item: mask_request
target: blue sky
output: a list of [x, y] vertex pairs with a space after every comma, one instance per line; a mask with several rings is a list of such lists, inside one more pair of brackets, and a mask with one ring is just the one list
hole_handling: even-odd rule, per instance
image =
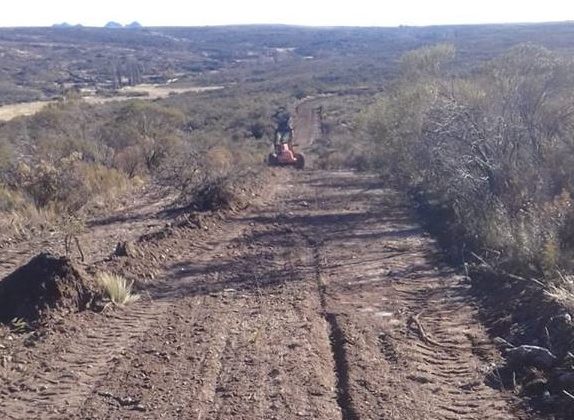
[[533, 1], [529, 0], [478, 0], [467, 2], [463, 0], [436, 0], [432, 1], [416, 0], [355, 0], [351, 1], [299, 0], [187, 0], [136, 1], [116, 0], [16, 0], [3, 8], [0, 18], [0, 26], [46, 26], [59, 22], [79, 23], [92, 26], [100, 26], [111, 20], [127, 23], [136, 20], [147, 26], [243, 24], [256, 23], [279, 23], [305, 25], [336, 25], [381, 26], [520, 22], [534, 22], [574, 20], [574, 1], [560, 0]]

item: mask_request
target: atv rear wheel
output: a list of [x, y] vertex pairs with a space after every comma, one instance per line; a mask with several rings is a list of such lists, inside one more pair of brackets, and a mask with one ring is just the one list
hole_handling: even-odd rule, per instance
[[296, 169], [300, 170], [304, 169], [305, 163], [304, 156], [301, 154], [294, 154], [294, 156], [296, 160], [295, 165]]
[[268, 165], [271, 166], [276, 166], [278, 165], [278, 161], [277, 156], [272, 153], [271, 152], [268, 156], [267, 161]]

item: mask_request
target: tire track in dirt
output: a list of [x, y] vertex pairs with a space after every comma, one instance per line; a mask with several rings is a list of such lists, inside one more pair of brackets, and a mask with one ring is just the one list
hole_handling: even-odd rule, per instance
[[[262, 419], [320, 418], [367, 419], [432, 419], [525, 418], [512, 396], [487, 387], [484, 380], [497, 354], [477, 320], [466, 281], [435, 260], [436, 246], [411, 220], [398, 195], [379, 188], [376, 178], [348, 173], [314, 172], [297, 175], [293, 184], [287, 176], [276, 201], [260, 211], [232, 221], [244, 227], [243, 234], [229, 241], [228, 245], [210, 258], [174, 267], [173, 275], [184, 267], [176, 292], [182, 300], [170, 309], [170, 315], [148, 331], [148, 339], [129, 349], [123, 361], [102, 380], [78, 418], [111, 419], [127, 418]], [[138, 402], [142, 412], [123, 406], [109, 395]], [[157, 354], [171, 357], [159, 363]], [[153, 389], [142, 386], [143, 376]]]
[[[21, 362], [20, 377], [11, 380], [9, 387], [18, 392], [5, 392], [0, 402], [0, 412], [7, 418], [59, 418], [78, 407], [82, 404], [93, 383], [114, 361], [132, 341], [141, 338], [147, 329], [167, 308], [168, 302], [157, 302], [149, 309], [138, 305], [118, 313], [102, 317], [92, 316], [90, 331], [85, 334], [77, 334], [78, 330], [72, 325], [63, 323], [58, 327], [69, 330], [63, 337], [59, 334], [57, 343], [50, 343], [50, 337], [45, 344], [50, 348], [50, 352], [32, 353], [18, 356]], [[57, 354], [50, 354], [55, 347], [60, 349]], [[37, 372], [32, 375], [26, 375], [27, 371]], [[13, 359], [11, 364], [19, 365]]]
[[[152, 302], [146, 299], [142, 302], [116, 312], [108, 312], [102, 315], [94, 314], [72, 314], [55, 321], [49, 330], [41, 332], [40, 339], [25, 339], [19, 353], [3, 356], [0, 372], [0, 379], [4, 386], [0, 393], [0, 414], [5, 418], [61, 418], [81, 405], [94, 383], [121, 354], [130, 343], [141, 338], [153, 322], [168, 310], [169, 300], [160, 299]], [[118, 209], [118, 213], [103, 219], [96, 219], [88, 224], [89, 233], [82, 235], [87, 262], [94, 262], [110, 255], [119, 240], [133, 240], [165, 223], [160, 214], [167, 198], [149, 191]], [[63, 237], [55, 233], [52, 237], [30, 241], [3, 249], [0, 274], [4, 275], [21, 265], [41, 251], [63, 252]], [[78, 325], [89, 326], [84, 330]], [[78, 319], [82, 324], [76, 325]]]
[[[123, 309], [105, 314], [74, 314], [62, 319], [54, 327], [58, 334], [50, 334], [34, 348], [19, 356], [18, 360], [22, 361], [23, 368], [13, 361], [7, 370], [11, 370], [8, 389], [0, 400], [0, 412], [7, 418], [50, 418], [57, 419], [70, 416], [81, 406], [97, 381], [124, 356], [130, 346], [145, 338], [150, 328], [170, 317], [181, 294], [181, 284], [164, 279], [158, 283], [152, 299], [146, 299]], [[221, 244], [203, 252], [202, 258], [216, 258], [225, 249], [225, 243], [241, 233], [237, 225], [227, 225], [225, 229], [218, 233], [222, 240]], [[83, 332], [74, 323], [77, 317], [82, 319], [82, 325], [88, 326]], [[201, 241], [196, 245], [211, 244], [211, 240]], [[27, 371], [40, 372], [32, 376], [26, 374]], [[15, 367], [19, 372], [14, 372], [10, 367]]]
[[[213, 401], [205, 410], [206, 418], [222, 419], [237, 418], [251, 419], [318, 418], [330, 419], [340, 417], [333, 390], [335, 385], [328, 344], [327, 326], [320, 316], [320, 306], [313, 282], [313, 258], [304, 242], [290, 227], [283, 211], [277, 212], [278, 206], [275, 202], [268, 210], [245, 221], [255, 226], [252, 232], [237, 240], [235, 245], [241, 253], [229, 271], [220, 273], [220, 287], [233, 290], [234, 301], [226, 304], [233, 309], [238, 329], [222, 354], [222, 368], [218, 375], [217, 387]], [[278, 195], [288, 197], [290, 192], [284, 191]], [[286, 190], [293, 189], [292, 185], [285, 185]]]
[[[57, 419], [74, 417], [97, 382], [119, 363], [134, 344], [143, 341], [150, 329], [170, 318], [185, 290], [177, 281], [172, 281], [165, 275], [155, 281], [153, 286], [140, 302], [118, 310], [108, 310], [101, 314], [90, 313], [70, 314], [55, 320], [39, 339], [24, 340], [19, 346], [17, 354], [3, 357], [0, 369], [0, 379], [4, 385], [0, 392], [0, 418], [27, 419], [36, 418]], [[218, 259], [226, 250], [227, 244], [242, 233], [246, 226], [232, 223], [225, 223], [209, 231], [194, 232], [190, 237], [181, 239], [180, 235], [175, 235], [157, 243], [142, 243], [138, 251], [142, 259], [157, 259], [157, 255], [167, 249], [179, 250], [179, 258], [188, 262], [191, 257], [198, 264]], [[126, 238], [127, 233], [135, 235], [148, 232], [151, 228], [164, 225], [158, 214], [163, 206], [161, 201], [137, 207], [136, 214], [130, 213], [94, 224], [95, 252], [90, 254], [92, 259], [99, 259], [98, 253], [107, 248], [113, 249], [118, 234], [125, 239], [137, 239], [132, 236]], [[146, 221], [139, 218], [137, 214], [148, 215], [158, 215], [156, 219]], [[266, 189], [269, 200], [273, 196], [275, 189], [271, 187]], [[25, 252], [33, 252], [32, 244], [28, 244]], [[121, 229], [114, 233], [112, 225], [118, 227], [118, 223]], [[255, 209], [260, 200], [253, 203]]]
[[[337, 402], [343, 420], [357, 420], [358, 416], [351, 399], [349, 385], [349, 370], [345, 344], [345, 337], [338, 323], [336, 314], [328, 311], [326, 291], [326, 284], [321, 271], [321, 236], [313, 236], [305, 229], [295, 227], [313, 253], [313, 259], [314, 275], [321, 308], [321, 313], [327, 324], [331, 352], [335, 369]], [[298, 144], [302, 144], [307, 156], [307, 162], [311, 163], [313, 156], [310, 152], [314, 141], [321, 136], [321, 113], [316, 105], [320, 104], [320, 100], [311, 99], [303, 102], [297, 106], [295, 136]], [[316, 196], [315, 201], [318, 207], [318, 201]]]
[[326, 313], [326, 319], [330, 327], [330, 333], [331, 349], [335, 360], [337, 381], [337, 400], [342, 412], [342, 416], [343, 420], [357, 420], [359, 417], [353, 405], [349, 383], [349, 364], [345, 344], [346, 341], [344, 333], [339, 325], [336, 314], [330, 313]]
[[[108, 419], [125, 418], [246, 419], [282, 419], [291, 418], [330, 419], [342, 417], [336, 401], [334, 366], [329, 345], [328, 326], [321, 314], [321, 307], [314, 280], [314, 262], [311, 248], [292, 228], [284, 211], [286, 202], [282, 199], [259, 212], [247, 214], [232, 221], [233, 225], [245, 227], [242, 234], [234, 239], [223, 241], [226, 249], [200, 264], [195, 260], [173, 267], [173, 276], [177, 278], [180, 302], [169, 311], [174, 315], [149, 329], [146, 342], [129, 348], [123, 361], [102, 380], [82, 409], [79, 418]], [[138, 412], [129, 407], [122, 407], [110, 395], [130, 398], [143, 406], [144, 411]], [[159, 365], [153, 353], [170, 354], [170, 362]], [[286, 183], [277, 196], [289, 197], [295, 186]], [[143, 374], [154, 389], [142, 387], [141, 378]], [[188, 323], [174, 321], [173, 316], [183, 320], [194, 319]], [[177, 346], [170, 334], [178, 335]], [[151, 346], [154, 352], [146, 351]]]
[[[115, 405], [132, 410], [139, 408], [138, 400], [126, 396], [121, 389], [114, 394], [107, 390], [100, 389], [85, 402], [95, 383], [104, 379], [106, 370], [119, 373], [123, 367], [127, 378], [134, 366], [125, 367], [126, 355], [142, 344], [151, 332], [162, 335], [161, 324], [173, 322], [173, 314], [179, 314], [182, 303], [202, 307], [201, 311], [194, 310], [187, 315], [198, 318], [200, 325], [212, 323], [213, 314], [221, 311], [219, 298], [215, 299], [217, 304], [203, 305], [213, 299], [204, 295], [214, 288], [220, 294], [220, 286], [224, 281], [221, 270], [213, 271], [211, 267], [223, 257], [236, 254], [226, 250], [226, 245], [251, 228], [245, 221], [237, 220], [226, 225], [226, 230], [196, 246], [202, 249], [202, 257], [188, 255], [191, 264], [203, 266], [204, 270], [190, 270], [191, 274], [173, 260], [174, 270], [184, 270], [183, 276], [178, 272], [171, 273], [178, 281], [166, 281], [154, 291], [155, 300], [142, 302], [127, 309], [104, 317], [93, 314], [87, 321], [89, 331], [80, 331], [74, 324], [74, 315], [57, 326], [58, 334], [51, 335], [21, 357], [26, 369], [17, 365], [18, 374], [9, 366], [4, 379], [8, 389], [0, 401], [0, 410], [9, 418], [62, 418], [75, 417], [80, 406], [88, 406], [98, 399], [107, 406], [105, 418], [114, 413]], [[226, 398], [221, 391], [230, 376], [225, 361], [234, 358], [240, 346], [234, 336], [238, 324], [227, 320], [218, 322], [216, 328], [223, 328], [223, 334], [210, 341], [205, 353], [208, 357], [198, 358], [200, 364], [189, 364], [194, 372], [203, 372], [195, 396], [206, 404], [197, 411], [196, 403], [191, 414], [200, 418], [215, 415], [224, 419], [226, 404], [212, 403]], [[134, 204], [133, 211], [91, 223], [88, 253], [91, 261], [107, 254], [106, 247], [112, 247], [119, 234], [124, 239], [135, 238], [151, 228], [157, 228], [156, 216], [161, 208], [161, 201], [154, 201], [147, 205]], [[331, 413], [325, 418], [333, 418], [332, 410], [327, 408], [331, 386], [318, 379], [313, 392], [301, 394], [299, 398], [307, 401], [299, 413], [312, 412], [318, 415], [317, 407], [324, 407], [323, 413]], [[17, 265], [39, 248], [62, 246], [56, 238], [38, 244], [28, 243], [13, 251]], [[293, 324], [312, 317], [306, 305], [293, 305]], [[178, 392], [172, 392], [179, 396], [180, 408], [176, 415], [186, 412], [186, 399]], [[170, 355], [169, 351], [149, 352], [151, 358]], [[295, 382], [308, 375], [301, 372], [289, 378]], [[309, 394], [326, 400], [325, 404], [309, 400]], [[281, 380], [275, 380], [270, 388], [281, 389]], [[319, 369], [314, 378], [330, 378]], [[40, 372], [31, 377], [24, 374], [28, 371]], [[282, 404], [288, 408], [293, 403], [285, 399]], [[262, 327], [259, 322], [252, 326], [258, 332]], [[80, 418], [92, 416], [83, 410]], [[273, 319], [275, 312], [269, 311], [267, 318]], [[55, 358], [49, 358], [54, 351], [60, 354]], [[188, 302], [188, 294], [194, 295], [192, 302]], [[300, 339], [309, 340], [308, 334], [304, 334]], [[310, 358], [323, 357], [320, 352]], [[247, 363], [246, 371], [253, 371], [248, 367], [254, 363]], [[277, 314], [283, 314], [284, 310], [277, 310]], [[183, 252], [180, 260], [189, 253]], [[293, 351], [300, 346], [293, 344]], [[316, 336], [321, 337], [320, 328]], [[289, 357], [296, 356], [295, 350]], [[305, 270], [303, 262], [300, 270]], [[308, 345], [308, 350], [316, 346]]]
[[478, 321], [478, 315], [466, 280], [438, 261], [438, 248], [411, 219], [403, 199], [393, 192], [381, 189], [376, 179], [349, 173], [316, 172], [306, 175], [302, 181], [307, 187], [295, 201], [316, 204], [294, 216], [294, 225], [301, 229], [305, 228], [315, 244], [320, 244], [316, 257], [326, 312], [334, 319], [339, 338], [334, 342], [333, 350], [336, 355], [344, 355], [338, 374], [341, 406], [353, 408], [348, 418], [429, 419], [528, 418], [520, 410], [513, 396], [490, 388], [485, 381], [499, 355]]
[[341, 410], [342, 420], [357, 420], [358, 416], [352, 404], [349, 386], [349, 370], [345, 344], [345, 337], [338, 323], [336, 314], [328, 312], [327, 299], [326, 292], [327, 286], [321, 272], [321, 243], [307, 235], [303, 230], [298, 232], [306, 241], [313, 252], [315, 279], [320, 302], [322, 315], [326, 321], [329, 327], [329, 337], [332, 355], [335, 366], [335, 373], [337, 381], [337, 402]]

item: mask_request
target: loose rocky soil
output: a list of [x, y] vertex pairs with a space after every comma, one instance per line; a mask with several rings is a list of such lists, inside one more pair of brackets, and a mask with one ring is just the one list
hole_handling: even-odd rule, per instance
[[[476, 419], [488, 418], [513, 419], [533, 418], [512, 393], [488, 386], [500, 355], [479, 320], [478, 307], [467, 280], [441, 261], [438, 246], [414, 221], [403, 198], [371, 176], [347, 172], [277, 169], [248, 209], [209, 217], [198, 224], [158, 229], [163, 234], [147, 235], [126, 256], [103, 260], [93, 259], [92, 269], [112, 269], [133, 276], [155, 273], [139, 283], [143, 300], [122, 309], [64, 315], [51, 329], [18, 336], [5, 330], [0, 342], [0, 418], [91, 419]], [[95, 235], [113, 251], [117, 241], [112, 227]], [[300, 107], [301, 120], [313, 121], [311, 105]], [[157, 230], [165, 221], [151, 217]], [[144, 233], [141, 224], [131, 232]], [[141, 211], [142, 224], [149, 213]]]

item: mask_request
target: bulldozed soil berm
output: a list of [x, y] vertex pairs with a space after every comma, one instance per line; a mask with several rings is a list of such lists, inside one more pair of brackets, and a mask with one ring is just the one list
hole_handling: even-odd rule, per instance
[[0, 321], [8, 322], [16, 318], [25, 320], [29, 322], [44, 320], [53, 312], [67, 313], [81, 311], [87, 309], [94, 300], [97, 294], [93, 282], [77, 268], [72, 263], [68, 258], [55, 256], [48, 253], [41, 253], [0, 282]]

